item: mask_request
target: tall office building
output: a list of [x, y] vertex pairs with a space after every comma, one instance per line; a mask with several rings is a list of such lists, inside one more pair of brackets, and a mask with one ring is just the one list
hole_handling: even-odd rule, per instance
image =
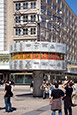
[[3, 20], [1, 21], [0, 22], [0, 43], [3, 46], [0, 45], [1, 48], [9, 51], [9, 45], [15, 42], [26, 41], [47, 41], [52, 42], [65, 43], [67, 46], [67, 54], [68, 66], [68, 70], [72, 72], [76, 72], [77, 74], [77, 17], [68, 5], [65, 0], [0, 0], [0, 20]]
[[[65, 1], [66, 0], [10, 0], [12, 1], [8, 0], [8, 5], [6, 6], [9, 6], [7, 13], [8, 13], [8, 21], [7, 21], [9, 25], [8, 26], [7, 33], [8, 35], [7, 40], [8, 38], [8, 43], [10, 43], [9, 39], [10, 40], [13, 42], [28, 41], [30, 40], [33, 41], [37, 40], [44, 41], [56, 42], [63, 43], [67, 44], [67, 59], [73, 61], [77, 62], [77, 27], [76, 23], [77, 17]], [[62, 14], [59, 13], [62, 11]]]

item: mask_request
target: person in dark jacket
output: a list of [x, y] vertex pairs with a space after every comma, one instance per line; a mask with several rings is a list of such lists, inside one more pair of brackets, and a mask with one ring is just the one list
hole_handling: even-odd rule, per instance
[[[9, 86], [9, 82], [6, 82], [5, 85], [4, 97], [5, 101], [5, 111], [8, 112], [12, 112], [11, 102], [10, 101], [10, 97], [12, 96], [11, 93], [12, 95], [12, 90], [10, 84]], [[8, 109], [9, 107], [9, 111]]]
[[52, 91], [50, 102], [52, 113], [52, 115], [55, 115], [55, 113], [58, 109], [59, 113], [59, 115], [62, 115], [62, 110], [61, 112], [62, 106], [61, 100], [64, 95], [64, 92], [60, 89], [58, 87], [58, 83], [55, 84], [55, 89], [53, 90]]
[[72, 103], [72, 99], [71, 98], [73, 90], [72, 85], [72, 83], [71, 82], [67, 82], [65, 85], [64, 83], [62, 87], [65, 88], [66, 92], [65, 91], [64, 103], [64, 107], [65, 115], [68, 115], [68, 111], [69, 111], [69, 115], [72, 115], [72, 107], [71, 109]]

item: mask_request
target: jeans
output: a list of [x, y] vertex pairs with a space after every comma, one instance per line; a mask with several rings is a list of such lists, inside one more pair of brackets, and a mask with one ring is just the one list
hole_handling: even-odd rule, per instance
[[12, 111], [10, 99], [10, 97], [5, 97], [5, 111], [8, 112], [8, 108], [9, 106], [9, 111]]
[[[56, 110], [55, 112], [53, 109], [52, 114], [53, 115], [55, 115]], [[62, 115], [62, 113], [60, 109], [59, 111], [59, 115]]]

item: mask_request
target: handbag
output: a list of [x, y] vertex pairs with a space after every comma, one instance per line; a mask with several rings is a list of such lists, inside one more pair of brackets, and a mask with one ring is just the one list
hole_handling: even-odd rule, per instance
[[10, 92], [10, 97], [13, 97], [13, 92]]

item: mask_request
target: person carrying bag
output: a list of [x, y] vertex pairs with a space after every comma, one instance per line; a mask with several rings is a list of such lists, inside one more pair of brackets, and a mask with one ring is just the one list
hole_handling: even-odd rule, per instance
[[52, 113], [52, 115], [55, 115], [55, 112], [58, 111], [59, 111], [59, 115], [62, 115], [62, 110], [61, 112], [62, 106], [62, 101], [61, 103], [62, 99], [63, 95], [64, 97], [64, 92], [60, 89], [58, 88], [58, 84], [56, 82], [55, 87], [55, 88], [52, 92], [50, 102]]
[[[13, 96], [12, 90], [10, 84], [9, 86], [9, 82], [6, 82], [5, 87], [4, 95], [5, 105], [5, 111], [8, 112], [12, 112], [12, 110], [10, 98], [11, 97]], [[8, 109], [9, 107], [9, 111]]]

